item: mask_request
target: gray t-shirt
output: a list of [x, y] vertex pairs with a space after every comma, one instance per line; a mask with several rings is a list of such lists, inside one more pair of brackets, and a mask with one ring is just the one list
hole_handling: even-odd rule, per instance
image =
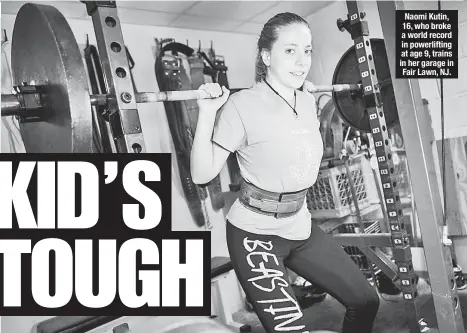
[[[212, 140], [229, 151], [235, 152], [243, 178], [261, 189], [274, 192], [295, 192], [311, 187], [317, 178], [323, 153], [323, 143], [320, 135], [314, 96], [305, 92], [297, 91], [296, 109], [298, 116], [296, 118], [291, 107], [271, 90], [265, 83], [261, 82], [248, 89], [243, 90], [231, 96], [218, 113], [214, 129]], [[236, 200], [229, 211], [227, 218], [236, 227], [252, 233], [261, 234], [277, 235], [287, 239], [301, 240], [309, 237], [311, 230], [311, 216], [305, 203], [298, 213], [290, 217], [277, 219], [273, 216], [262, 215], [252, 211]]]

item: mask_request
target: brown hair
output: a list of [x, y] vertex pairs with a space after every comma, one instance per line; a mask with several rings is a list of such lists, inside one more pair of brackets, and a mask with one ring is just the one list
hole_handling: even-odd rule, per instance
[[309, 28], [308, 22], [300, 16], [296, 14], [288, 12], [284, 12], [276, 15], [269, 20], [264, 26], [262, 30], [257, 44], [256, 69], [255, 81], [260, 82], [266, 78], [267, 71], [267, 67], [264, 63], [262, 59], [261, 52], [265, 49], [270, 51], [278, 36], [278, 31], [281, 27], [289, 25], [295, 23], [300, 23], [304, 24]]

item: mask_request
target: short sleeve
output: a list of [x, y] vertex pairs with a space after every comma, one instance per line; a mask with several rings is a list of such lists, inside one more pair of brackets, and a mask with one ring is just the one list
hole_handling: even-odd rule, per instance
[[223, 147], [231, 152], [234, 152], [246, 146], [246, 131], [237, 108], [231, 98], [229, 98], [222, 108], [218, 112], [214, 127], [212, 141]]

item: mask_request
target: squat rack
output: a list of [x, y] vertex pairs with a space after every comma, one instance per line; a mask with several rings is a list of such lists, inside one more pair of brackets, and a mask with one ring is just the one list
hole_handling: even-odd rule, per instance
[[[403, 1], [377, 1], [383, 36], [385, 43], [399, 119], [407, 156], [407, 161], [413, 190], [414, 200], [417, 207], [426, 260], [436, 313], [439, 333], [465, 333], [463, 319], [453, 269], [450, 245], [443, 222], [443, 210], [435, 166], [436, 162], [432, 151], [433, 137], [430, 119], [423, 104], [418, 79], [396, 79], [396, 10], [404, 10]], [[378, 171], [382, 186], [391, 235], [391, 243], [399, 277], [402, 283], [402, 291], [406, 305], [408, 319], [411, 333], [421, 332], [416, 276], [413, 267], [411, 249], [403, 221], [398, 192], [398, 185], [393, 174], [394, 165], [391, 159], [390, 142], [387, 129], [373, 60], [368, 28], [362, 3], [357, 1], [346, 1], [348, 12], [347, 28], [354, 42], [360, 75], [364, 89], [364, 100], [368, 111], [378, 164]]]

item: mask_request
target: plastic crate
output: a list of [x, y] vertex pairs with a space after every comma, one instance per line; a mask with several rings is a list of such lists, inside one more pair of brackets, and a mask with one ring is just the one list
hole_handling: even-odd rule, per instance
[[[352, 194], [346, 171], [345, 165], [341, 165], [332, 168], [320, 170], [316, 182], [307, 192], [307, 205], [312, 217], [320, 219], [325, 218], [338, 218], [346, 216], [356, 211], [353, 201]], [[370, 203], [364, 178], [364, 174], [362, 168], [361, 159], [357, 159], [349, 167], [355, 186], [355, 190], [358, 200], [358, 205], [360, 210], [369, 207]]]

